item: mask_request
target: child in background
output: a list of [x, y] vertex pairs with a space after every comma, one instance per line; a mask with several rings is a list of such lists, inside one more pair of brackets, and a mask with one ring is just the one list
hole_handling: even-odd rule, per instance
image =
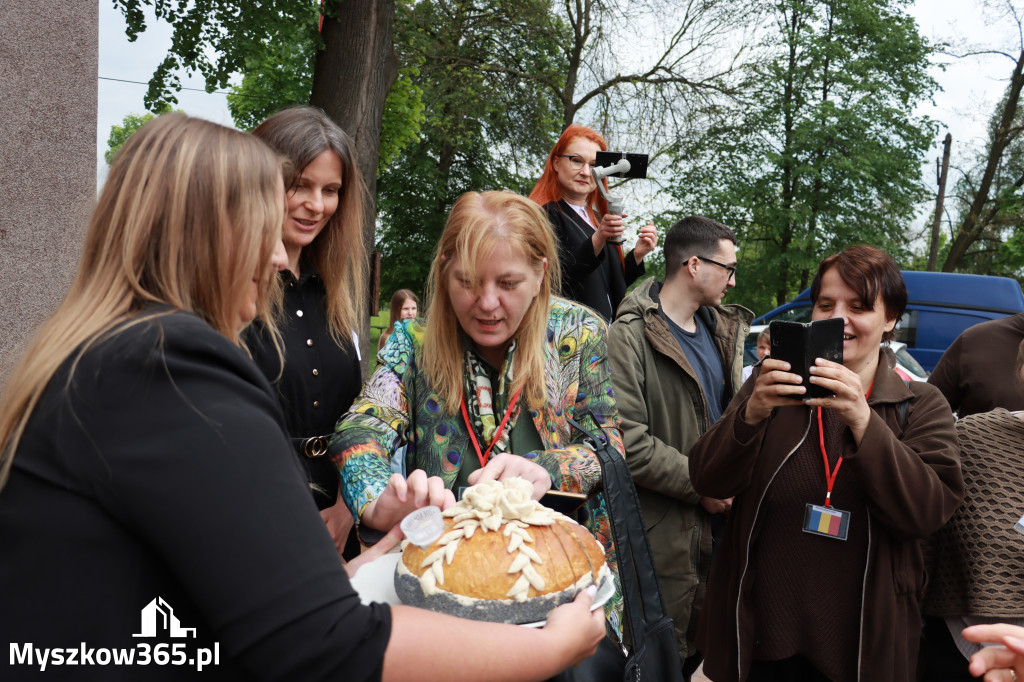
[[[757, 353], [758, 363], [770, 354], [770, 335], [769, 328], [767, 327], [758, 334], [756, 347]], [[744, 382], [748, 379], [752, 371], [754, 365], [744, 366], [742, 376]]]

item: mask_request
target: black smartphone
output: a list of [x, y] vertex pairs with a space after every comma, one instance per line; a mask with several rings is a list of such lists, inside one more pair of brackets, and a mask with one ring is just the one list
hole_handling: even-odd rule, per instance
[[609, 177], [632, 178], [646, 178], [647, 174], [649, 155], [636, 153], [629, 153], [606, 151], [597, 151], [594, 167], [606, 167], [615, 165], [624, 157], [630, 162], [630, 170], [624, 173], [616, 173]]
[[587, 496], [581, 493], [568, 492], [559, 490], [549, 490], [543, 495], [539, 501], [543, 505], [558, 512], [570, 517], [574, 517], [575, 513], [587, 501]]
[[802, 400], [813, 398], [831, 397], [835, 394], [822, 387], [809, 382], [809, 370], [814, 364], [816, 358], [822, 358], [842, 364], [843, 358], [843, 334], [844, 322], [842, 318], [831, 318], [807, 323], [786, 321], [772, 321], [769, 326], [770, 332], [770, 358], [787, 361], [791, 367], [790, 372], [801, 375], [806, 392], [801, 395], [789, 396], [795, 399]]

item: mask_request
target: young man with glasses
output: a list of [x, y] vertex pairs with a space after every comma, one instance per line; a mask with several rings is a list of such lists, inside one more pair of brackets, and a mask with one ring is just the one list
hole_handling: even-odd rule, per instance
[[723, 296], [736, 284], [736, 237], [730, 228], [708, 218], [692, 216], [680, 221], [668, 231], [664, 246], [667, 278], [663, 284], [652, 278], [643, 282], [624, 300], [609, 331], [608, 350], [628, 464], [637, 487], [666, 607], [675, 624], [681, 664], [687, 680], [702, 660], [693, 644], [715, 538], [732, 501], [700, 497], [690, 484], [687, 453], [694, 442], [715, 422], [741, 384], [743, 342], [754, 314], [739, 305], [722, 305]]

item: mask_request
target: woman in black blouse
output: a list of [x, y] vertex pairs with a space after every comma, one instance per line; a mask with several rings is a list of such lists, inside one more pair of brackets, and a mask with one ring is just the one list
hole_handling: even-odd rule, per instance
[[529, 198], [542, 206], [547, 213], [559, 242], [562, 295], [596, 310], [610, 323], [630, 284], [645, 273], [643, 258], [653, 250], [657, 243], [657, 232], [652, 222], [640, 229], [638, 241], [628, 254], [623, 254], [621, 238], [624, 231], [623, 216], [608, 213], [608, 203], [600, 193], [591, 174], [597, 152], [607, 150], [605, 140], [597, 132], [574, 123], [565, 129], [549, 155], [542, 174]]
[[[279, 403], [266, 379], [240, 346], [240, 332], [257, 316], [273, 327], [268, 315], [273, 268], [286, 267], [280, 235], [285, 197], [279, 158], [252, 136], [198, 119], [170, 113], [146, 124], [120, 149], [89, 225], [77, 275], [63, 303], [40, 330], [0, 394], [0, 639], [13, 644], [1, 677], [6, 681], [46, 677], [42, 670], [61, 679], [173, 681], [200, 678], [199, 662], [207, 653], [203, 678], [222, 680], [346, 680], [541, 680], [591, 654], [604, 634], [603, 615], [585, 595], [551, 613], [544, 629], [470, 621], [399, 605], [361, 604], [307, 491], [305, 478], [292, 456]], [[400, 535], [395, 528], [381, 545], [392, 548]], [[451, 642], [474, 642], [452, 656]]]
[[[364, 286], [366, 257], [361, 233], [366, 189], [356, 163], [354, 141], [318, 108], [296, 107], [274, 114], [253, 132], [289, 161], [293, 172], [287, 179], [287, 214], [282, 232], [289, 265], [279, 275], [284, 290], [282, 312], [278, 319], [285, 360], [282, 368], [275, 346], [265, 327], [256, 324], [249, 340], [254, 359], [277, 389], [297, 455], [309, 472], [314, 498], [341, 553], [354, 523], [344, 503], [339, 504], [339, 476], [329, 460], [323, 456], [336, 421], [347, 411], [362, 387], [358, 329], [364, 310], [360, 294]], [[359, 551], [353, 535], [345, 556], [350, 557]]]

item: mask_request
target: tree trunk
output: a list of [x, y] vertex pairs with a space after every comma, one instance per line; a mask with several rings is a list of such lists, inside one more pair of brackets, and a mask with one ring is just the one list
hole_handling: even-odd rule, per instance
[[[368, 259], [373, 255], [376, 217], [375, 201], [380, 140], [385, 99], [398, 75], [398, 58], [393, 45], [394, 0], [330, 0], [326, 3], [330, 8], [322, 24], [324, 48], [316, 53], [310, 104], [320, 108], [352, 137], [356, 145], [357, 161], [368, 190], [368, 204], [362, 229]], [[368, 340], [368, 319], [361, 332], [361, 338]], [[368, 299], [370, 294], [369, 290], [356, 294]]]
[[794, 170], [793, 139], [795, 122], [796, 98], [796, 87], [795, 83], [799, 48], [799, 29], [802, 21], [797, 8], [792, 7], [793, 13], [789, 23], [788, 43], [789, 51], [788, 66], [784, 84], [783, 103], [783, 146], [781, 152], [781, 206], [784, 216], [778, 241], [780, 261], [776, 282], [776, 301], [779, 306], [788, 300], [789, 288], [790, 265], [786, 257], [795, 229], [792, 210], [796, 194]]
[[1004, 151], [1011, 140], [1010, 133], [1024, 81], [1024, 50], [1022, 50], [1015, 65], [998, 127], [993, 135], [989, 150], [987, 164], [976, 194], [967, 213], [958, 230], [942, 268], [943, 272], [951, 272], [955, 270], [971, 245], [978, 239], [986, 226], [982, 218], [982, 212], [989, 199], [989, 192]]
[[944, 139], [944, 149], [940, 172], [937, 179], [938, 183], [938, 188], [935, 211], [932, 225], [931, 238], [927, 268], [928, 271], [935, 271], [937, 263], [937, 256], [939, 236], [939, 232], [943, 210], [944, 197], [948, 174], [952, 138], [950, 133], [947, 133]]

